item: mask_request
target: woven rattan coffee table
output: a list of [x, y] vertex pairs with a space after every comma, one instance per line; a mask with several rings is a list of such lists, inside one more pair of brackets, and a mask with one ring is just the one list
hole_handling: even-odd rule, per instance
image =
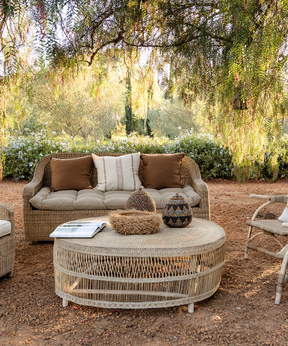
[[[222, 227], [210, 221], [202, 219], [193, 218], [192, 224], [184, 228], [169, 228], [163, 224], [157, 233], [146, 235], [134, 235], [126, 236], [118, 234], [109, 225], [92, 239], [55, 239], [54, 246], [55, 290], [57, 295], [63, 298], [63, 306], [67, 306], [69, 301], [84, 305], [107, 308], [147, 308], [168, 307], [187, 304], [189, 312], [194, 312], [194, 303], [210, 297], [218, 289], [225, 260], [225, 233]], [[97, 219], [105, 220], [105, 216]]]

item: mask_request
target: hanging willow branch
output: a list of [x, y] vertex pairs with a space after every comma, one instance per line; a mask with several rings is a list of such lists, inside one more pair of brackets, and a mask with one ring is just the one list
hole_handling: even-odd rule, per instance
[[[71, 62], [84, 61], [89, 65], [93, 64], [96, 56], [101, 56], [105, 59], [112, 55], [111, 51], [149, 48], [153, 49], [154, 69], [162, 72], [167, 64], [172, 72], [167, 83], [169, 88], [173, 87], [185, 103], [193, 102], [197, 97], [204, 99], [206, 106], [206, 115], [214, 129], [214, 134], [228, 146], [234, 155], [235, 169], [250, 167], [254, 161], [264, 160], [264, 154], [269, 146], [274, 148], [271, 152], [271, 167], [277, 171], [277, 142], [282, 133], [281, 128], [282, 120], [287, 114], [287, 62], [288, 2], [281, 0], [203, 0], [149, 0], [80, 0], [74, 1], [52, 0], [15, 0], [11, 2], [1, 0], [0, 5], [0, 28], [2, 51], [5, 55], [3, 68], [9, 73], [15, 73], [15, 67], [22, 60], [15, 49], [19, 42], [23, 42], [23, 33], [30, 25], [36, 34], [33, 41], [39, 60], [49, 61], [53, 67], [66, 65], [70, 66]], [[13, 44], [8, 46], [4, 28], [13, 24]], [[20, 18], [23, 31], [19, 30]]]

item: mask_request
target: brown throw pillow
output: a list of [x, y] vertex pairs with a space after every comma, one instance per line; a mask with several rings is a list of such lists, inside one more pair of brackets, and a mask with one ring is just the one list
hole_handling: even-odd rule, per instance
[[143, 160], [144, 168], [144, 184], [145, 188], [161, 189], [162, 188], [181, 188], [184, 186], [181, 184], [180, 171], [180, 165], [185, 153], [179, 153], [175, 154], [153, 154], [155, 155], [147, 154], [141, 154], [141, 159]]
[[69, 159], [57, 159], [53, 158], [50, 160], [51, 176], [51, 185], [50, 190], [54, 192], [61, 190], [72, 190], [91, 189], [90, 175], [92, 166], [92, 154], [91, 156]]

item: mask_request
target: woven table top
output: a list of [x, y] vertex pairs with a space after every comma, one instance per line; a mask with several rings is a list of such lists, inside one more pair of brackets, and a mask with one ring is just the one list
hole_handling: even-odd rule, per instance
[[[92, 238], [87, 239], [73, 238], [59, 238], [55, 239], [56, 244], [63, 248], [69, 249], [73, 251], [80, 252], [103, 255], [110, 255], [135, 256], [143, 257], [148, 255], [151, 256], [170, 256], [199, 254], [210, 251], [219, 247], [225, 243], [225, 233], [222, 227], [208, 220], [193, 218], [192, 223], [184, 228], [171, 228], [163, 224], [157, 232], [153, 234], [141, 235], [122, 235], [117, 233], [109, 224], [99, 233]], [[104, 216], [95, 218], [83, 219], [81, 220], [109, 220]]]

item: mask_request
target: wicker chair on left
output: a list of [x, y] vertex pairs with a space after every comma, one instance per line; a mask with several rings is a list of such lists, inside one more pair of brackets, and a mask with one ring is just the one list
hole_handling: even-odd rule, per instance
[[7, 274], [11, 277], [13, 274], [14, 263], [15, 251], [15, 223], [14, 212], [9, 206], [0, 203], [0, 277], [1, 277]]

